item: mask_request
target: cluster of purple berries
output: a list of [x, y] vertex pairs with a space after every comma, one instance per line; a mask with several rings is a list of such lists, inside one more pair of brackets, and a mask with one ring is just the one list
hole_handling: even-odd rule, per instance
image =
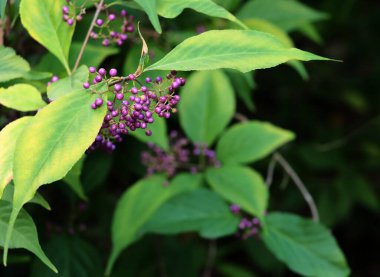
[[59, 77], [55, 75], [51, 78], [51, 79], [47, 84], [48, 86], [52, 84], [53, 83], [57, 82], [59, 79]]
[[62, 7], [63, 20], [70, 26], [71, 26], [74, 24], [75, 20], [77, 21], [81, 21], [83, 18], [83, 14], [85, 14], [84, 2], [81, 6], [77, 7], [75, 2], [77, 1], [66, 0], [67, 3], [68, 4]]
[[132, 33], [136, 30], [133, 22], [135, 17], [131, 16], [127, 16], [127, 11], [123, 9], [120, 13], [120, 18], [121, 16], [122, 24], [120, 28], [115, 24], [113, 23], [117, 21], [117, 15], [113, 13], [108, 13], [105, 20], [98, 18], [96, 21], [96, 27], [98, 27], [98, 32], [92, 31], [90, 35], [92, 39], [102, 39], [102, 45], [106, 47], [112, 44], [116, 44], [119, 46], [123, 45], [128, 38], [128, 33]]
[[[126, 135], [130, 132], [139, 129], [144, 129], [147, 136], [152, 136], [152, 131], [147, 127], [154, 122], [154, 115], [165, 118], [170, 118], [171, 114], [177, 111], [175, 107], [180, 100], [180, 96], [176, 93], [180, 87], [184, 86], [187, 81], [183, 78], [178, 78], [174, 70], [164, 78], [158, 76], [154, 81], [149, 77], [145, 79], [144, 86], [133, 73], [125, 77], [117, 77], [117, 69], [112, 69], [108, 72], [103, 68], [97, 69], [91, 66], [89, 70], [93, 85], [88, 82], [83, 83], [83, 87], [93, 93], [99, 94], [99, 96], [91, 106], [92, 109], [97, 109], [103, 105], [107, 105], [107, 113], [105, 117], [100, 131], [95, 141], [89, 149], [91, 151], [100, 148], [112, 152], [116, 147], [115, 142], [122, 142], [122, 135]], [[105, 91], [100, 92], [96, 91], [97, 84], [102, 84], [107, 87]], [[102, 95], [107, 93], [110, 100], [105, 104]]]
[[[179, 171], [184, 170], [194, 174], [204, 169], [209, 166], [220, 167], [220, 162], [216, 160], [215, 152], [204, 146], [194, 145], [191, 145], [188, 139], [178, 136], [178, 132], [172, 131], [170, 134], [170, 152], [167, 152], [159, 147], [151, 143], [147, 143], [150, 151], [145, 151], [141, 153], [141, 161], [147, 168], [147, 176], [151, 175], [155, 173], [164, 173], [169, 178], [173, 177]], [[190, 148], [193, 146], [193, 149]]]
[[[250, 219], [247, 217], [242, 217], [238, 226], [239, 230], [236, 235], [244, 240], [248, 239], [250, 237], [254, 237], [259, 238], [260, 228], [261, 228], [261, 224], [258, 218], [254, 217]], [[230, 209], [233, 214], [240, 215], [241, 211], [240, 207], [236, 204], [231, 204]]]

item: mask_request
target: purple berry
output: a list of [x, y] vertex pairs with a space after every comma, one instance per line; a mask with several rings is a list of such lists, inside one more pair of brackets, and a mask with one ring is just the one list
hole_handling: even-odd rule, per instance
[[116, 76], [118, 72], [117, 71], [116, 69], [112, 68], [109, 72], [110, 76], [112, 77]]
[[84, 82], [86, 83], [83, 83], [83, 88], [87, 89], [90, 88], [90, 84], [88, 82]]
[[117, 92], [116, 97], [118, 100], [122, 100], [124, 98], [124, 94], [122, 93], [118, 93]]
[[122, 86], [119, 84], [115, 84], [114, 87], [115, 91], [117, 91], [118, 92], [122, 90]]
[[145, 134], [147, 135], [145, 136], [151, 136], [152, 135], [152, 131], [150, 130], [146, 130]]
[[146, 83], [151, 83], [152, 81], [153, 80], [149, 77], [148, 76], [145, 80]]
[[123, 16], [123, 17], [127, 15], [127, 11], [123, 9], [121, 12], [121, 16]]
[[109, 42], [110, 44], [109, 39], [104, 39], [102, 43], [102, 45], [106, 47], [109, 46]]
[[103, 104], [103, 99], [101, 98], [97, 98], [95, 101], [95, 105], [99, 107], [100, 106]]
[[58, 76], [54, 76], [51, 78], [51, 82], [57, 82], [59, 80]]
[[101, 82], [102, 81], [102, 77], [99, 75], [98, 74], [95, 78], [96, 82]]
[[73, 19], [69, 18], [67, 21], [67, 23], [69, 26], [73, 25], [74, 21]]
[[94, 103], [92, 103], [91, 106], [92, 109], [96, 109], [97, 107], [98, 106]]
[[89, 72], [91, 73], [95, 73], [96, 72], [96, 68], [94, 67], [89, 67]]
[[97, 18], [96, 23], [99, 27], [103, 25], [103, 20], [102, 19], [98, 19]]
[[62, 10], [64, 14], [68, 14], [69, 12], [69, 7], [67, 6], [63, 6]]
[[106, 74], [106, 70], [104, 68], [100, 68], [98, 71], [99, 74], [103, 76], [104, 75]]
[[132, 87], [131, 90], [132, 95], [133, 94], [137, 94], [138, 93], [138, 89], [136, 87]]
[[114, 14], [109, 14], [108, 16], [108, 20], [112, 21], [116, 19], [116, 15]]
[[161, 83], [163, 79], [161, 78], [163, 77], [159, 76], [157, 77], [156, 78], [156, 83]]

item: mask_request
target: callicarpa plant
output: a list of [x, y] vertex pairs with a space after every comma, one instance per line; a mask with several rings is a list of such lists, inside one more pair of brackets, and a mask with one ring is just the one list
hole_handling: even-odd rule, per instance
[[[243, 268], [252, 264], [248, 256], [239, 261], [231, 257], [233, 250], [238, 257], [242, 257], [246, 247], [258, 246], [250, 250], [261, 256], [273, 255], [293, 272], [305, 276], [331, 277], [348, 276], [350, 272], [343, 253], [329, 230], [321, 224], [313, 198], [300, 178], [281, 153], [296, 136], [291, 132], [264, 121], [249, 119], [254, 108], [251, 97], [254, 84], [253, 71], [270, 68], [286, 63], [307, 80], [307, 70], [302, 62], [314, 60], [325, 61], [329, 59], [296, 48], [287, 32], [301, 28], [305, 23], [314, 31], [313, 22], [325, 19], [325, 14], [296, 1], [156, 0], [115, 1], [59, 0], [28, 0], [14, 1], [0, 0], [0, 100], [2, 116], [0, 138], [0, 242], [5, 273], [38, 276], [135, 276], [252, 276], [257, 273], [239, 274], [239, 267], [230, 263], [241, 262]], [[272, 208], [269, 191], [277, 164], [292, 179], [306, 201], [302, 205], [310, 208], [312, 219]], [[34, 203], [51, 212], [46, 212], [30, 203]], [[266, 181], [262, 175], [268, 167]]]

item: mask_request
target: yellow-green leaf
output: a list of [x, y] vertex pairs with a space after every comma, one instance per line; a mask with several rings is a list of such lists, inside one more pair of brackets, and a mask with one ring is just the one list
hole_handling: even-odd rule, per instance
[[12, 180], [13, 176], [13, 160], [16, 143], [20, 135], [26, 126], [29, 124], [32, 117], [23, 117], [9, 124], [1, 130], [0, 135], [0, 200], [6, 185]]
[[9, 87], [6, 89], [0, 89], [0, 104], [5, 106], [9, 108], [25, 112], [30, 111], [34, 111], [46, 106], [46, 102], [42, 100], [41, 94], [34, 86], [26, 84], [16, 84], [16, 85]]
[[245, 72], [257, 69], [261, 69], [273, 67], [291, 60], [299, 60], [303, 61], [318, 60], [327, 60], [329, 59], [295, 48], [290, 48], [283, 45], [283, 43], [271, 35], [266, 33], [250, 30], [217, 30], [215, 31], [209, 31], [185, 40], [170, 52], [162, 59], [147, 68], [146, 70], [170, 70], [172, 69], [181, 71], [200, 70], [209, 70], [223, 68], [230, 68]]
[[30, 70], [30, 66], [29, 65], [22, 57], [18, 56], [12, 48], [4, 47], [0, 46], [0, 82], [8, 81], [13, 79], [22, 77], [25, 74]]
[[63, 0], [22, 0], [20, 6], [20, 15], [22, 24], [33, 38], [45, 47], [60, 60], [68, 73], [70, 72], [68, 61], [68, 55], [72, 37], [75, 29], [74, 25], [70, 27], [62, 18], [62, 8], [67, 2]]

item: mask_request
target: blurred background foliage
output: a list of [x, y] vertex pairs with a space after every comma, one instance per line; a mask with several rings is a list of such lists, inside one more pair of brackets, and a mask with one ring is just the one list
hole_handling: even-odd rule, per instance
[[[282, 66], [269, 70], [255, 72], [254, 81], [232, 71], [227, 72], [238, 93], [238, 112], [251, 119], [260, 119], [293, 131], [297, 134], [297, 139], [285, 148], [282, 152], [310, 190], [317, 203], [322, 222], [331, 228], [345, 254], [352, 270], [352, 276], [380, 276], [378, 229], [380, 225], [379, 210], [380, 160], [380, 81], [380, 56], [378, 52], [380, 45], [380, 2], [373, 0], [322, 0], [318, 1], [306, 0], [301, 1], [320, 12], [310, 15], [313, 25], [289, 21], [284, 25], [269, 14], [265, 20], [252, 17], [245, 5], [250, 1], [226, 0], [214, 0], [242, 18], [252, 28], [270, 32], [282, 39], [283, 43], [294, 44], [299, 48], [344, 61], [332, 63], [305, 63], [307, 72], [300, 65]], [[102, 276], [103, 251], [110, 251], [110, 225], [115, 204], [121, 193], [146, 171], [139, 161], [140, 152], [147, 147], [130, 136], [114, 155], [94, 153], [85, 160], [81, 180], [90, 201], [81, 202], [63, 182], [43, 188], [42, 192], [52, 205], [51, 213], [34, 206], [29, 206], [41, 237], [50, 239], [44, 241], [47, 254], [58, 267], [65, 268], [66, 276]], [[262, 243], [254, 239], [245, 241], [232, 237], [212, 242], [204, 241], [192, 233], [175, 237], [147, 236], [124, 252], [116, 266], [112, 276], [196, 276], [204, 270], [206, 257], [216, 249], [214, 276], [295, 276], [266, 250]], [[207, 29], [209, 25], [225, 27], [227, 22], [205, 16], [187, 10], [177, 20], [163, 20], [164, 40], [152, 33], [148, 20], [143, 20], [145, 33], [153, 51], [152, 60], [158, 59], [171, 47], [197, 31], [195, 27]], [[56, 60], [36, 43], [32, 42], [16, 21], [15, 30], [7, 39], [14, 42], [18, 53], [28, 58], [34, 69], [58, 74], [65, 72]], [[309, 211], [300, 193], [280, 170], [276, 170], [271, 192], [270, 210], [292, 211], [309, 217]], [[83, 61], [90, 65], [107, 64], [122, 69], [127, 73], [134, 70], [139, 47], [103, 48], [95, 43], [88, 47]], [[10, 256], [8, 269], [0, 268], [0, 276], [55, 276], [36, 259], [22, 251], [13, 251]], [[84, 21], [76, 28], [71, 58], [78, 52], [88, 24]], [[17, 113], [1, 108], [0, 124], [17, 117]], [[254, 165], [265, 175], [270, 158]], [[169, 120], [170, 129], [179, 129], [176, 118]], [[144, 16], [137, 11], [135, 16]], [[38, 86], [39, 82], [29, 81]]]

